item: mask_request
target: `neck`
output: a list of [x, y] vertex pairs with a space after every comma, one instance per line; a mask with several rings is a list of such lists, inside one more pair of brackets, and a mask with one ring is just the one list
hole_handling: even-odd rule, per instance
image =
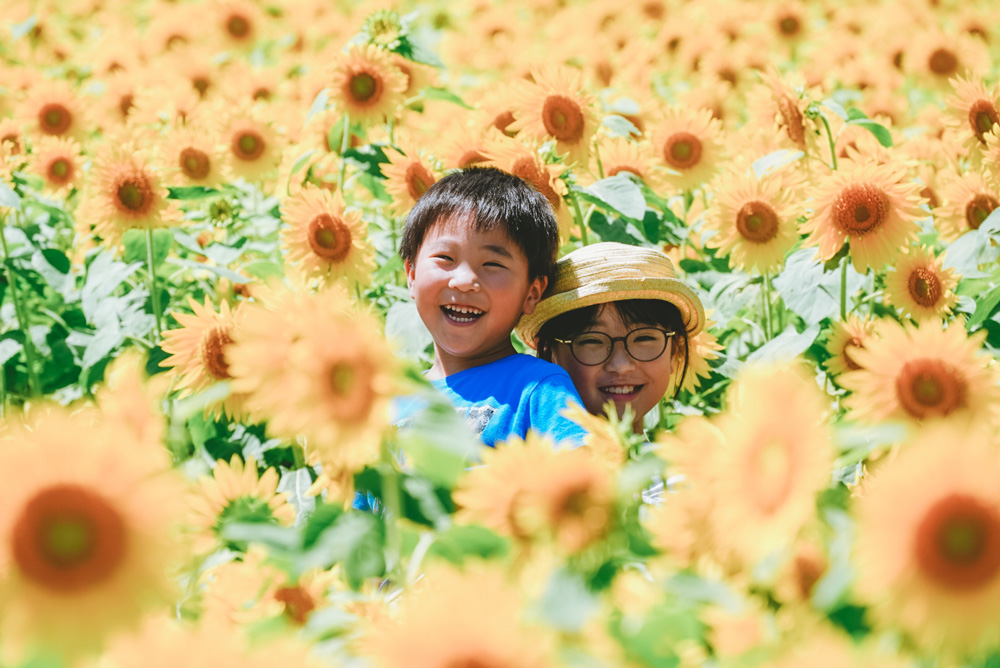
[[440, 379], [460, 372], [499, 360], [516, 353], [514, 346], [508, 341], [492, 349], [480, 354], [469, 356], [455, 356], [443, 351], [435, 344], [435, 353], [434, 362], [425, 377], [430, 380]]

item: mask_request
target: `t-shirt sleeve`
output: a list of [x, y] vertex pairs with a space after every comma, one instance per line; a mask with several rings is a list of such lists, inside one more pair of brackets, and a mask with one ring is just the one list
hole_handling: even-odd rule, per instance
[[572, 404], [582, 405], [582, 402], [568, 374], [553, 373], [541, 379], [531, 391], [529, 398], [529, 415], [530, 429], [553, 438], [560, 447], [577, 447], [582, 445], [587, 432], [583, 427], [561, 414]]

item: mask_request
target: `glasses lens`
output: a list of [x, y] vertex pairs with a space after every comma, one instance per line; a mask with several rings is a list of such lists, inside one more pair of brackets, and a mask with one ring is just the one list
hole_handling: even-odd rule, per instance
[[627, 350], [632, 357], [639, 361], [651, 361], [658, 358], [665, 350], [668, 337], [664, 331], [656, 328], [640, 328], [629, 333], [625, 341]]
[[610, 356], [611, 338], [606, 334], [599, 332], [586, 332], [576, 336], [572, 341], [571, 348], [572, 355], [583, 365], [594, 365], [601, 364]]

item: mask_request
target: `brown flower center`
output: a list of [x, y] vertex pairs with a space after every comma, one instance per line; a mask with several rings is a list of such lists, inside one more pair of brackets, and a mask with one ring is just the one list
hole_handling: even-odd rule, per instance
[[121, 172], [115, 179], [112, 188], [114, 205], [120, 213], [127, 214], [142, 215], [146, 214], [152, 209], [154, 196], [149, 176], [142, 169], [129, 169]]
[[791, 489], [794, 471], [794, 467], [789, 444], [760, 435], [756, 437], [749, 456], [747, 476], [751, 490], [751, 496], [748, 500], [764, 513], [773, 513], [783, 505]]
[[926, 199], [930, 208], [936, 208], [939, 204], [939, 200], [934, 189], [929, 186], [925, 186], [919, 193], [920, 197]]
[[127, 118], [129, 114], [134, 107], [134, 94], [128, 93], [123, 95], [119, 98], [118, 109], [122, 117], [123, 118]]
[[258, 132], [249, 129], [238, 132], [233, 138], [232, 143], [232, 152], [240, 160], [249, 162], [259, 159], [266, 149], [266, 143], [264, 139]]
[[125, 523], [119, 511], [104, 498], [90, 489], [75, 484], [57, 484], [42, 490], [26, 504], [13, 527], [11, 548], [14, 561], [26, 578], [48, 589], [61, 593], [75, 593], [99, 584], [112, 577], [125, 559], [128, 547]]
[[529, 157], [522, 157], [515, 161], [511, 168], [510, 172], [514, 175], [519, 177], [527, 181], [544, 195], [552, 207], [554, 211], [558, 212], [561, 204], [561, 199], [559, 195], [552, 187], [549, 183], [548, 175], [544, 170], [538, 167], [533, 158]]
[[180, 153], [178, 161], [181, 169], [185, 176], [193, 180], [203, 180], [209, 175], [211, 168], [211, 163], [209, 155], [205, 152], [199, 149], [192, 147], [186, 147]]
[[232, 341], [230, 327], [220, 324], [207, 329], [203, 333], [199, 343], [199, 355], [205, 372], [215, 380], [225, 380], [230, 379], [229, 366], [225, 358], [225, 349]]
[[45, 105], [39, 110], [38, 117], [39, 127], [42, 132], [49, 135], [61, 135], [67, 132], [71, 126], [73, 118], [72, 114], [65, 106], [60, 103], [50, 103]]
[[609, 178], [620, 173], [630, 173], [641, 179], [644, 178], [639, 168], [634, 165], [627, 164], [625, 165], [617, 165], [609, 167], [606, 167], [605, 172]]
[[426, 166], [419, 162], [414, 161], [409, 164], [405, 173], [405, 182], [409, 196], [415, 201], [420, 198], [435, 181], [433, 174], [428, 170]]
[[983, 99], [977, 99], [970, 107], [968, 117], [969, 123], [975, 135], [979, 141], [985, 144], [985, 134], [990, 132], [995, 124], [1000, 123], [1000, 113], [994, 103], [989, 100]]
[[346, 258], [351, 248], [352, 236], [350, 228], [341, 218], [333, 216], [327, 213], [322, 213], [311, 220], [308, 227], [308, 241], [311, 248], [316, 255], [325, 260], [332, 263], [339, 263]]
[[793, 37], [800, 33], [801, 27], [801, 23], [798, 17], [793, 15], [786, 15], [779, 20], [778, 27], [781, 34], [786, 37]]
[[949, 49], [942, 47], [934, 50], [928, 60], [928, 68], [935, 74], [941, 76], [952, 76], [957, 73], [959, 62], [957, 55]]
[[679, 169], [689, 169], [697, 165], [700, 161], [702, 153], [702, 142], [694, 134], [684, 131], [673, 133], [666, 141], [663, 147], [663, 156], [667, 163], [672, 167]]
[[549, 95], [545, 100], [541, 114], [543, 123], [547, 133], [559, 141], [573, 143], [580, 141], [583, 136], [585, 120], [583, 112], [578, 103], [569, 97], [561, 95]]
[[251, 23], [247, 17], [239, 14], [232, 14], [227, 19], [225, 23], [225, 27], [228, 34], [235, 39], [244, 39], [249, 36], [251, 29]]
[[909, 295], [919, 305], [926, 308], [934, 308], [942, 297], [942, 287], [940, 279], [934, 271], [925, 267], [917, 267], [910, 274], [907, 284]]
[[983, 193], [978, 193], [966, 203], [965, 214], [966, 221], [970, 229], [974, 230], [979, 228], [993, 210], [1000, 206], [1000, 202], [991, 195]]
[[191, 80], [192, 86], [198, 93], [200, 97], [204, 97], [211, 84], [210, 78], [206, 75], [195, 75]]
[[49, 164], [46, 173], [48, 180], [53, 183], [60, 185], [66, 184], [73, 178], [74, 172], [72, 160], [60, 156], [52, 160]]
[[890, 203], [888, 195], [879, 187], [866, 183], [855, 183], [847, 186], [836, 196], [833, 206], [834, 225], [846, 235], [860, 237], [880, 229], [888, 218]]
[[513, 112], [509, 110], [507, 110], [498, 114], [492, 121], [492, 126], [509, 136], [513, 136], [513, 133], [508, 133], [507, 129], [515, 120]]
[[309, 615], [316, 607], [315, 602], [310, 594], [300, 586], [288, 587], [280, 587], [275, 593], [273, 598], [284, 604], [284, 612], [287, 617], [297, 624], [304, 625], [308, 619]]
[[756, 200], [744, 203], [737, 213], [736, 227], [739, 233], [746, 241], [756, 244], [765, 244], [775, 238], [778, 232], [778, 218], [776, 212], [768, 203]]
[[914, 540], [916, 561], [920, 568], [934, 583], [943, 588], [963, 592], [978, 588], [993, 580], [1000, 571], [1000, 515], [995, 507], [970, 494], [954, 493], [937, 502], [931, 507], [918, 525]]
[[383, 83], [380, 77], [375, 76], [371, 73], [367, 72], [358, 72], [349, 77], [348, 88], [348, 92], [350, 97], [354, 103], [364, 106], [372, 106], [378, 102], [382, 93]]
[[897, 376], [895, 386], [898, 401], [904, 410], [914, 418], [921, 419], [929, 416], [936, 417], [944, 417], [965, 404], [967, 390], [965, 378], [951, 365], [939, 359], [920, 358], [906, 363]]
[[328, 409], [333, 419], [346, 422], [356, 422], [365, 420], [371, 411], [376, 395], [372, 382], [374, 374], [374, 367], [370, 360], [364, 358], [360, 359], [334, 359], [328, 368], [329, 390], [330, 391]]

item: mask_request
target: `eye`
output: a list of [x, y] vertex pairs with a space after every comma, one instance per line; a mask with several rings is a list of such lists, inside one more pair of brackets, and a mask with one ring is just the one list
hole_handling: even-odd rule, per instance
[[582, 335], [577, 337], [575, 341], [576, 345], [580, 346], [603, 345], [604, 341], [600, 337]]
[[452, 261], [452, 257], [442, 254], [436, 254], [432, 256], [435, 259], [437, 259], [445, 261]]
[[502, 268], [500, 269], [507, 268], [502, 264], [498, 262], [486, 262], [483, 266], [498, 268]]

